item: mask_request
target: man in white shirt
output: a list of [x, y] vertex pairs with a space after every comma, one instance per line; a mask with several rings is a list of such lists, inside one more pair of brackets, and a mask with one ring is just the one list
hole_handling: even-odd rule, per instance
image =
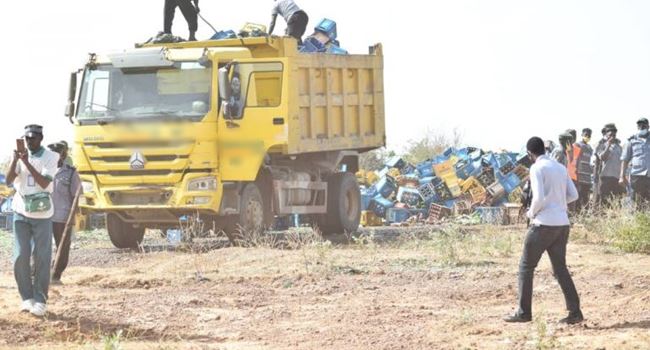
[[[56, 172], [59, 155], [41, 146], [43, 136], [41, 125], [27, 125], [25, 129], [24, 140], [27, 148], [14, 151], [14, 156], [5, 180], [9, 186], [13, 184], [16, 190], [13, 200], [14, 220], [13, 228], [15, 237], [14, 250], [14, 274], [22, 300], [21, 311], [28, 312], [40, 317], [45, 315], [50, 279], [50, 269], [52, 250], [52, 227], [51, 218], [54, 211], [50, 194], [53, 190], [52, 181]], [[30, 266], [32, 253], [33, 255], [35, 275], [33, 281]]]
[[272, 20], [269, 29], [269, 36], [273, 33], [275, 27], [277, 16], [280, 15], [284, 18], [287, 23], [286, 35], [296, 38], [299, 45], [302, 45], [302, 36], [304, 35], [309, 19], [305, 12], [299, 8], [293, 0], [274, 0], [276, 3], [273, 8], [272, 13]]
[[559, 283], [563, 292], [569, 315], [559, 322], [573, 324], [583, 321], [578, 294], [566, 264], [566, 249], [570, 228], [570, 223], [568, 215], [568, 204], [575, 201], [579, 198], [577, 190], [569, 176], [566, 167], [548, 157], [545, 153], [544, 142], [539, 137], [532, 137], [527, 144], [528, 155], [534, 163], [530, 170], [530, 177], [532, 193], [532, 201], [527, 215], [531, 220], [532, 226], [527, 234], [522, 255], [519, 266], [519, 309], [514, 315], [503, 319], [507, 322], [528, 322], [532, 320], [532, 299], [534, 271], [542, 255], [546, 250], [550, 258], [555, 276]]

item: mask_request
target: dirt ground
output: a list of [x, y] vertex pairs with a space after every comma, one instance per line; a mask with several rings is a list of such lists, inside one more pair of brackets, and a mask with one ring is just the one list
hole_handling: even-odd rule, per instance
[[650, 256], [621, 253], [609, 247], [572, 242], [569, 247], [568, 262], [582, 300], [586, 322], [576, 326], [559, 325], [556, 321], [566, 315], [562, 294], [552, 275], [548, 259], [544, 257], [535, 276], [534, 321], [527, 324], [506, 324], [500, 320], [515, 309], [517, 288], [517, 266], [524, 227], [478, 227], [462, 231], [460, 238], [437, 239], [437, 228], [425, 229], [433, 232], [424, 239], [405, 228], [390, 234], [369, 232], [348, 242], [333, 244], [316, 240], [290, 245], [295, 249], [275, 248], [271, 245], [252, 248], [236, 248], [220, 241], [207, 251], [199, 251], [198, 245], [182, 250], [169, 250], [150, 239], [145, 245], [147, 252], [121, 251], [113, 248], [103, 232], [80, 233], [74, 245], [71, 263], [63, 278], [64, 285], [51, 288], [49, 304], [49, 315], [43, 320], [17, 312], [20, 301], [12, 275], [10, 233], [0, 234], [0, 348], [83, 349], [392, 349], [650, 349]]

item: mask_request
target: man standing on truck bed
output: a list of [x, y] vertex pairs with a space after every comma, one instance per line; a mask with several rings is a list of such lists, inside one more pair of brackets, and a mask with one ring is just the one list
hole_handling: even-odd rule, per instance
[[286, 35], [296, 38], [299, 45], [302, 45], [302, 36], [304, 35], [309, 20], [307, 14], [297, 6], [293, 0], [279, 0], [281, 1], [274, 0], [276, 3], [273, 8], [272, 13], [272, 20], [269, 29], [269, 36], [273, 33], [275, 27], [277, 16], [280, 15], [284, 18], [287, 23]]
[[[198, 14], [200, 11], [198, 4], [198, 0], [165, 0], [164, 7], [164, 34], [172, 34], [172, 25], [176, 9], [176, 7], [179, 7], [189, 26], [189, 36], [188, 41], [196, 41], [195, 33], [198, 29]], [[193, 1], [194, 5], [191, 5]]]
[[[50, 194], [53, 190], [52, 181], [56, 172], [59, 155], [42, 147], [41, 143], [43, 139], [42, 127], [38, 125], [27, 125], [25, 129], [24, 142], [17, 140], [17, 149], [6, 177], [6, 184], [15, 186], [16, 192], [13, 200], [15, 241], [14, 246], [14, 274], [22, 301], [20, 310], [41, 317], [45, 315], [50, 281], [50, 269], [52, 250], [52, 227], [51, 218], [54, 212]], [[30, 264], [33, 255], [35, 275], [33, 281]]]

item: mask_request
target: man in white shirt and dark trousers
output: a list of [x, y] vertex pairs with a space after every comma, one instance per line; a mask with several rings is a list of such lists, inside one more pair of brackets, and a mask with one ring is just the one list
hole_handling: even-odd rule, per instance
[[578, 199], [578, 193], [564, 166], [545, 155], [544, 141], [536, 136], [528, 140], [527, 147], [528, 155], [534, 163], [530, 170], [530, 177], [532, 192], [532, 201], [528, 213], [532, 226], [525, 239], [524, 248], [519, 266], [519, 309], [514, 315], [503, 319], [507, 322], [528, 322], [532, 320], [532, 300], [534, 271], [544, 252], [548, 252], [555, 276], [559, 283], [564, 295], [569, 315], [559, 322], [573, 324], [583, 321], [583, 316], [580, 309], [580, 301], [574, 284], [566, 265], [566, 250], [570, 229], [570, 224], [568, 216], [568, 204]]
[[309, 19], [306, 13], [298, 7], [293, 0], [274, 0], [276, 3], [273, 8], [272, 13], [272, 20], [269, 29], [269, 36], [273, 33], [275, 27], [277, 16], [280, 15], [284, 18], [287, 23], [286, 35], [296, 38], [299, 45], [302, 45], [302, 37], [305, 33]]
[[[14, 157], [6, 177], [7, 186], [13, 184], [16, 190], [12, 204], [14, 212], [14, 274], [22, 300], [21, 311], [30, 312], [34, 315], [41, 317], [45, 315], [50, 279], [50, 268], [52, 252], [52, 227], [51, 218], [54, 212], [51, 196], [53, 190], [52, 181], [57, 169], [57, 163], [59, 155], [42, 147], [41, 143], [43, 139], [42, 127], [38, 125], [27, 125], [25, 129], [24, 140], [27, 148], [14, 151]], [[32, 254], [34, 262], [34, 276], [33, 281], [30, 266]]]

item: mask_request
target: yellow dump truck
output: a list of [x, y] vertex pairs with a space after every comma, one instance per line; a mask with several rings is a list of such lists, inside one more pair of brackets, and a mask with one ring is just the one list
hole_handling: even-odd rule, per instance
[[298, 52], [296, 41], [290, 38], [264, 37], [154, 45], [103, 55], [91, 54], [85, 68], [72, 74], [66, 115], [75, 127], [74, 160], [81, 176], [84, 190], [81, 207], [84, 212], [102, 212], [107, 214], [107, 229], [113, 245], [120, 248], [135, 247], [142, 239], [146, 228], [166, 229], [177, 226], [179, 217], [198, 213], [203, 221], [232, 234], [238, 230], [259, 231], [268, 228], [276, 217], [298, 214], [308, 218], [325, 233], [357, 230], [360, 218], [360, 194], [354, 173], [358, 171], [358, 154], [385, 145], [385, 132], [382, 47], [375, 44], [367, 55], [302, 54]]

